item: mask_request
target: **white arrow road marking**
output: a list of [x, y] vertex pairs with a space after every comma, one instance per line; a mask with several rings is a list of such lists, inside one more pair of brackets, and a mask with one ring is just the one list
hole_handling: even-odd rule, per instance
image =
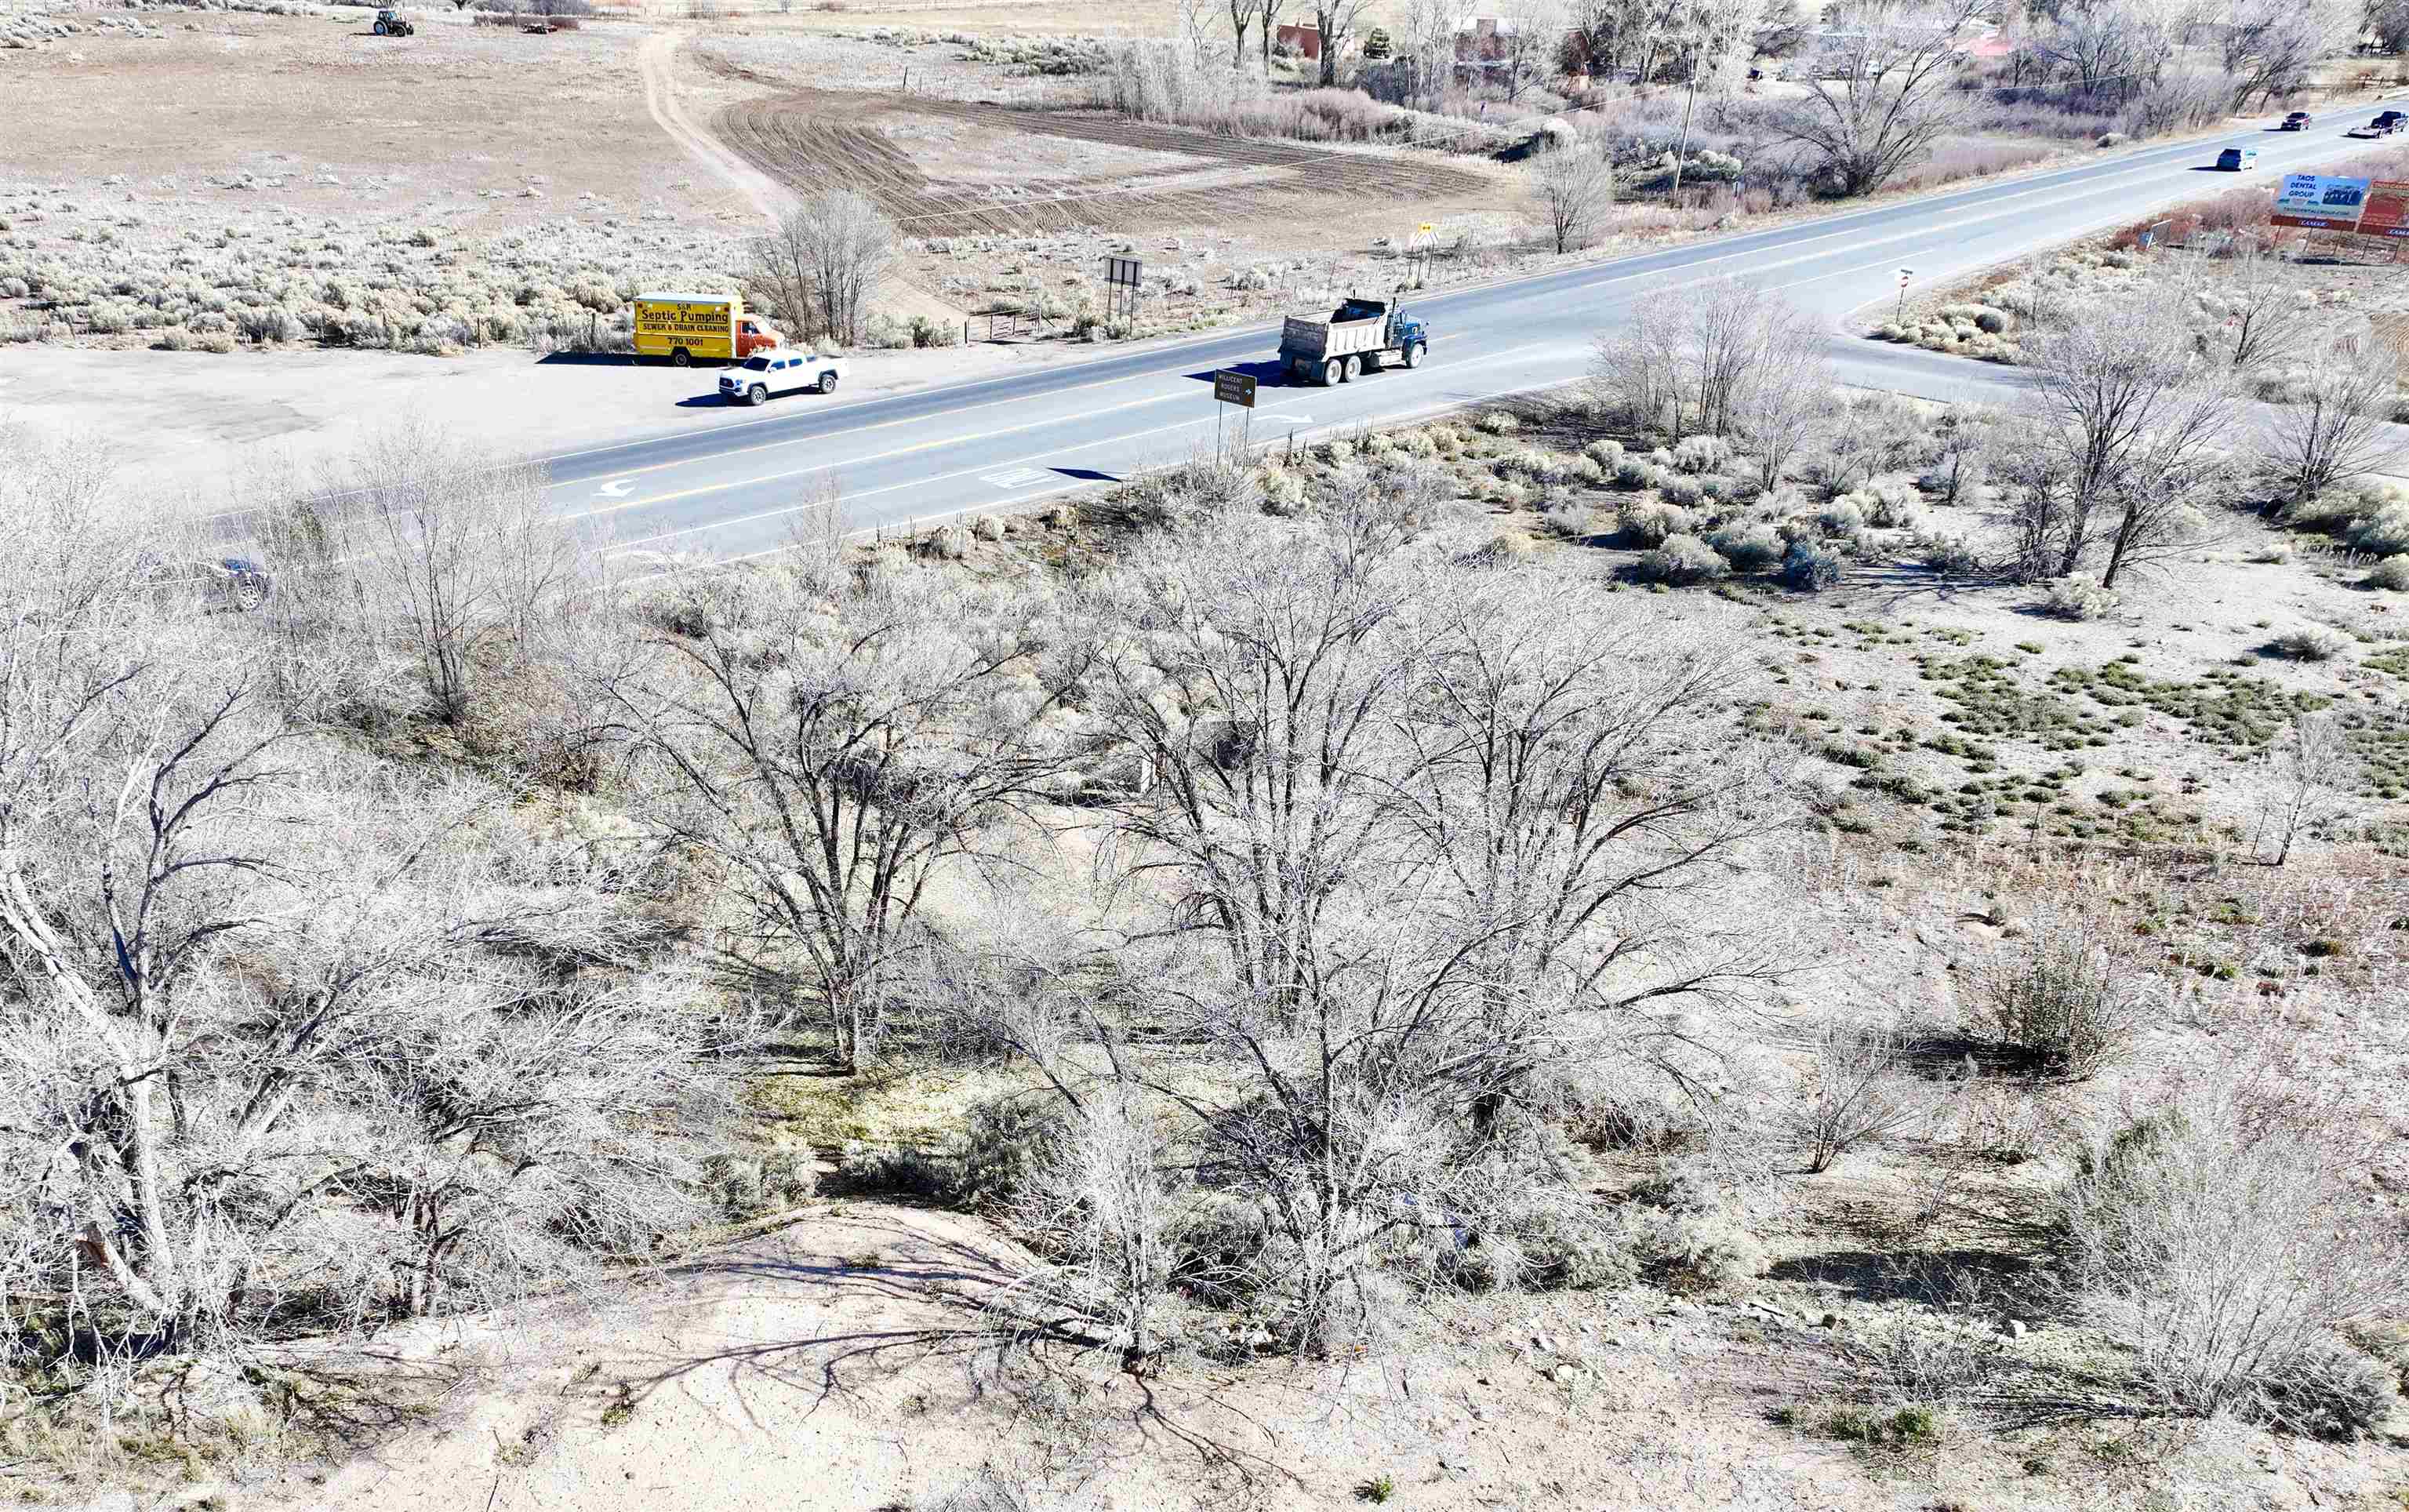
[[982, 480], [999, 488], [1009, 489], [1022, 487], [1044, 479], [1049, 475], [1043, 469], [1032, 468], [1021, 468], [1009, 470], [981, 474]]
[[1305, 413], [1280, 410], [1265, 410], [1257, 417], [1264, 420], [1302, 425], [1311, 423], [1311, 417]]
[[634, 487], [631, 480], [621, 479], [604, 484], [598, 491], [598, 497], [622, 497]]

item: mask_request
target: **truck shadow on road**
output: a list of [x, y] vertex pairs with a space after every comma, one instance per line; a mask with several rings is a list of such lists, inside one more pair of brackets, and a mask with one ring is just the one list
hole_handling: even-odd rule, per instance
[[1277, 359], [1263, 361], [1233, 364], [1222, 368], [1195, 371], [1183, 375], [1190, 380], [1210, 385], [1215, 380], [1217, 372], [1227, 371], [1252, 377], [1262, 385], [1266, 386], [1287, 382], [1287, 370], [1285, 365]]

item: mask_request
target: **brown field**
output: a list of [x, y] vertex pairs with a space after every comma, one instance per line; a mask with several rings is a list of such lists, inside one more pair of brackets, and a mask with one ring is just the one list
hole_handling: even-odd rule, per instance
[[[714, 121], [716, 132], [752, 162], [793, 188], [837, 179], [873, 195], [913, 237], [1004, 233], [1044, 236], [1089, 226], [1144, 231], [1168, 224], [1316, 217], [1370, 210], [1386, 223], [1402, 204], [1450, 203], [1494, 194], [1493, 179], [1423, 155], [1344, 152], [1293, 143], [1242, 139], [1129, 121], [1103, 112], [1016, 109], [991, 104], [889, 95], [798, 94], [723, 109]], [[932, 178], [895, 138], [928, 134], [931, 126], [972, 135], [993, 152], [970, 155], [995, 167], [980, 177]], [[1098, 169], [1052, 177], [1026, 177], [1024, 148], [1065, 164]], [[1112, 172], [1106, 165], [1140, 154], [1159, 166]]]

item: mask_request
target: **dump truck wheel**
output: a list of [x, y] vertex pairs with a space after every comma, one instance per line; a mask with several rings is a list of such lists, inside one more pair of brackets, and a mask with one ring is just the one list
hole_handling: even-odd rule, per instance
[[758, 406], [766, 402], [769, 394], [764, 385], [755, 384], [750, 387], [747, 393], [747, 398], [750, 405]]
[[1321, 373], [1321, 386], [1334, 386], [1344, 381], [1344, 366], [1342, 362], [1333, 359], [1324, 363]]
[[1422, 360], [1425, 351], [1424, 343], [1413, 342], [1406, 349], [1403, 359], [1404, 365], [1408, 369], [1417, 368]]
[[690, 352], [682, 346], [673, 350], [671, 355], [671, 361], [673, 366], [680, 367], [690, 367], [693, 360]]
[[824, 395], [835, 393], [840, 376], [832, 370], [820, 374], [818, 384], [819, 392]]
[[1351, 356], [1345, 360], [1341, 382], [1351, 382], [1362, 369], [1361, 358]]

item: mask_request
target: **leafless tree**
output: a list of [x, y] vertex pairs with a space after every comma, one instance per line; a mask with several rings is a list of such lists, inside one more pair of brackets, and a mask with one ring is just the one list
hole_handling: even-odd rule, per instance
[[[482, 683], [524, 663], [539, 641], [547, 615], [590, 583], [591, 541], [559, 519], [547, 497], [548, 480], [540, 467], [469, 448], [407, 419], [365, 439], [350, 465], [328, 475], [325, 502], [300, 500], [280, 517], [291, 559], [281, 578], [285, 601], [277, 610], [288, 624], [308, 615], [315, 633], [338, 638], [390, 636], [416, 666], [429, 707], [438, 719], [455, 723], [467, 715]], [[314, 553], [297, 550], [296, 517], [308, 511]]]
[[2041, 486], [2027, 489], [2023, 506], [2037, 516], [2022, 533], [2056, 560], [2041, 576], [2061, 576], [2074, 572], [2096, 551], [2105, 551], [2100, 585], [2111, 588], [2121, 570], [2179, 549], [2203, 527], [2200, 511], [2214, 496], [2226, 471], [2221, 447], [2236, 415], [2232, 394], [2200, 356], [2183, 312], [2184, 292], [2174, 289], [2085, 311], [2035, 343], [2032, 434], [2047, 453], [2027, 468]]
[[1816, 152], [1839, 193], [1854, 196], [1877, 190], [1900, 169], [1923, 159], [1936, 140], [1953, 129], [1963, 109], [1951, 90], [1958, 71], [1957, 38], [1976, 7], [1973, 0], [1953, 0], [1933, 7], [1908, 0], [1877, 0], [1839, 12], [1802, 100], [1777, 121], [1779, 132]]
[[1270, 75], [1274, 50], [1282, 16], [1293, 0], [1261, 0], [1259, 30], [1262, 66], [1266, 79]]
[[1500, 7], [1499, 63], [1503, 65], [1502, 81], [1507, 102], [1517, 101], [1524, 88], [1551, 76], [1570, 22], [1569, 0], [1510, 0]]
[[1426, 109], [1436, 109], [1443, 100], [1453, 75], [1456, 40], [1469, 23], [1478, 0], [1405, 0], [1398, 17], [1399, 40], [1393, 65], [1403, 75], [1406, 102]]
[[[1188, 1073], [1130, 1071], [1181, 1118], [1200, 1180], [1260, 1227], [1250, 1274], [1285, 1300], [1293, 1338], [1328, 1343], [1368, 1302], [1366, 1272], [1384, 1249], [1475, 1226], [1492, 1186], [1467, 1174], [1502, 1162], [1528, 1172], [1537, 1109], [1568, 1068], [1671, 1034], [1666, 1018], [1681, 1007], [1745, 1001], [1787, 958], [1766, 930], [1720, 925], [1714, 900], [1756, 840], [1790, 822], [1786, 753], [1741, 735], [1725, 698], [1734, 666], [1719, 647], [1579, 580], [1465, 575], [1395, 500], [1417, 491], [1409, 478], [1342, 482], [1300, 537], [1181, 534], [1112, 588], [1115, 653], [1099, 665], [1091, 709], [1157, 775], [1113, 806], [1115, 875], [1162, 906], [1080, 1003], [1126, 1000], [1120, 1012], [1214, 1058], [1224, 1091], [1204, 1098]], [[998, 1013], [1017, 1045], [1087, 1038], [1119, 1068], [1112, 1030], [1093, 1005], [1044, 1016], [1024, 1006]]]
[[1592, 147], [1579, 143], [1541, 151], [1531, 166], [1531, 193], [1545, 212], [1556, 252], [1561, 254], [1584, 248], [1595, 238], [1601, 223], [1610, 212], [1615, 199], [1614, 169], [1604, 153]]
[[1662, 429], [1679, 439], [1685, 412], [1682, 366], [1683, 323], [1679, 315], [1660, 301], [1644, 301], [1632, 309], [1619, 330], [1601, 333], [1596, 338], [1590, 375], [1601, 404], [1631, 423], [1649, 429]]
[[2256, 96], [2263, 106], [2305, 85], [2315, 65], [2349, 48], [2361, 25], [2361, 10], [2356, 0], [2228, 0], [2215, 13], [2224, 68], [2230, 83], [2233, 108], [2242, 110]]
[[1668, 309], [1652, 302], [1635, 309], [1621, 334], [1601, 337], [1593, 373], [1619, 407], [1642, 425], [1666, 425], [1675, 439], [1690, 431], [1724, 436], [1748, 427], [1747, 411], [1760, 397], [1787, 410], [1806, 404], [1805, 389], [1829, 386], [1828, 370], [1819, 371], [1813, 355], [1820, 337], [1811, 322], [1777, 295], [1742, 281], [1724, 280], [1703, 287], [1698, 296]]
[[1060, 766], [1042, 723], [1075, 678], [1040, 684], [1053, 640], [1037, 621], [1037, 604], [1004, 591], [953, 599], [916, 576], [845, 601], [841, 618], [800, 584], [771, 582], [738, 623], [656, 640], [659, 668], [617, 698], [665, 779], [650, 817], [671, 845], [701, 857], [718, 873], [728, 912], [714, 952], [730, 980], [783, 1006], [808, 1003], [825, 1016], [837, 1061], [853, 1068], [875, 1056], [899, 964], [916, 946], [919, 907], [941, 870], [1001, 860], [989, 847], [1027, 797]]
[[[1233, 32], [1233, 69], [1242, 68], [1247, 57], [1246, 39], [1248, 30], [1264, 19], [1266, 0], [1227, 0]], [[1265, 24], [1264, 50], [1267, 55], [1270, 27], [1266, 20]]]
[[2299, 503], [2361, 474], [2383, 468], [2400, 451], [2388, 426], [2400, 396], [2400, 360], [2392, 345], [2375, 332], [2364, 330], [2334, 340], [2316, 353], [2283, 403], [2273, 406], [2262, 434], [2263, 467], [2286, 499]]
[[1734, 395], [1730, 408], [1730, 436], [1742, 452], [1754, 460], [1758, 486], [1769, 491], [1782, 482], [1794, 459], [1813, 444], [1830, 411], [1839, 378], [1829, 359], [1821, 353], [1819, 343], [1810, 339], [1775, 356], [1754, 371]]
[[491, 842], [482, 828], [507, 796], [469, 781], [369, 773], [291, 724], [263, 687], [254, 641], [192, 622], [182, 605], [153, 608], [137, 582], [79, 598], [83, 622], [36, 607], [59, 588], [10, 578], [0, 596], [0, 1164], [27, 1184], [10, 1220], [49, 1226], [40, 1256], [33, 1289], [68, 1293], [107, 1344], [189, 1348], [267, 1329], [349, 1325], [387, 1311], [483, 1303], [576, 1272], [578, 1253], [640, 1255], [685, 1200], [665, 1181], [694, 1082], [690, 1019], [580, 973], [637, 970], [643, 948], [597, 891], [564, 883], [563, 857]]
[[1567, 71], [1586, 73], [1602, 82], [1620, 81], [1625, 74], [1641, 84], [1654, 79], [1671, 25], [1672, 6], [1666, 0], [1570, 0], [1569, 31], [1562, 61]]
[[2089, 4], [2064, 6], [2035, 33], [2034, 49], [2043, 59], [2069, 76], [2078, 91], [2102, 107], [2111, 107], [2156, 83], [2171, 59], [2188, 16], [2173, 6], [2148, 0], [2096, 0]]
[[2254, 240], [2239, 240], [2231, 258], [2224, 265], [2224, 276], [2209, 284], [2206, 291], [2223, 301], [2228, 316], [2216, 334], [2229, 364], [2237, 372], [2253, 373], [2272, 360], [2294, 351], [2308, 324], [2312, 307], [2303, 302], [2303, 291], [2288, 262]]
[[[1031, 1295], [1114, 1330], [1129, 1368], [1141, 1369], [1161, 1347], [1156, 1319], [1174, 1280], [1176, 1230], [1193, 1189], [1163, 1138], [1161, 1115], [1134, 1079], [1108, 1079], [1075, 1102], [1059, 1128], [1042, 1140], [1029, 1175], [1007, 1195], [1004, 1222], [1042, 1256], [1042, 1262], [1002, 1293], [1002, 1300], [1020, 1305]], [[1060, 1060], [1048, 1060], [1048, 1072], [1064, 1071]]]
[[1342, 53], [1353, 38], [1371, 0], [1307, 0], [1320, 40], [1319, 81], [1324, 87], [1334, 86], [1338, 80]]
[[2344, 730], [2329, 713], [2298, 714], [2268, 747], [2258, 814], [2257, 842], [2261, 855], [2272, 865], [2283, 866], [2299, 838], [2333, 814], [2352, 759]]
[[1729, 91], [1745, 72], [1753, 51], [1753, 42], [1765, 7], [1765, 0], [1685, 0], [1675, 13], [1667, 42], [1667, 54], [1684, 83], [1684, 105], [1679, 139], [1675, 151], [1671, 192], [1678, 197], [1695, 105], [1701, 88], [1718, 94]]
[[847, 188], [822, 191], [781, 218], [777, 230], [750, 243], [746, 281], [775, 302], [780, 316], [803, 327], [801, 335], [815, 330], [844, 343], [858, 344], [871, 301], [893, 266], [899, 246], [896, 225], [872, 200]]

